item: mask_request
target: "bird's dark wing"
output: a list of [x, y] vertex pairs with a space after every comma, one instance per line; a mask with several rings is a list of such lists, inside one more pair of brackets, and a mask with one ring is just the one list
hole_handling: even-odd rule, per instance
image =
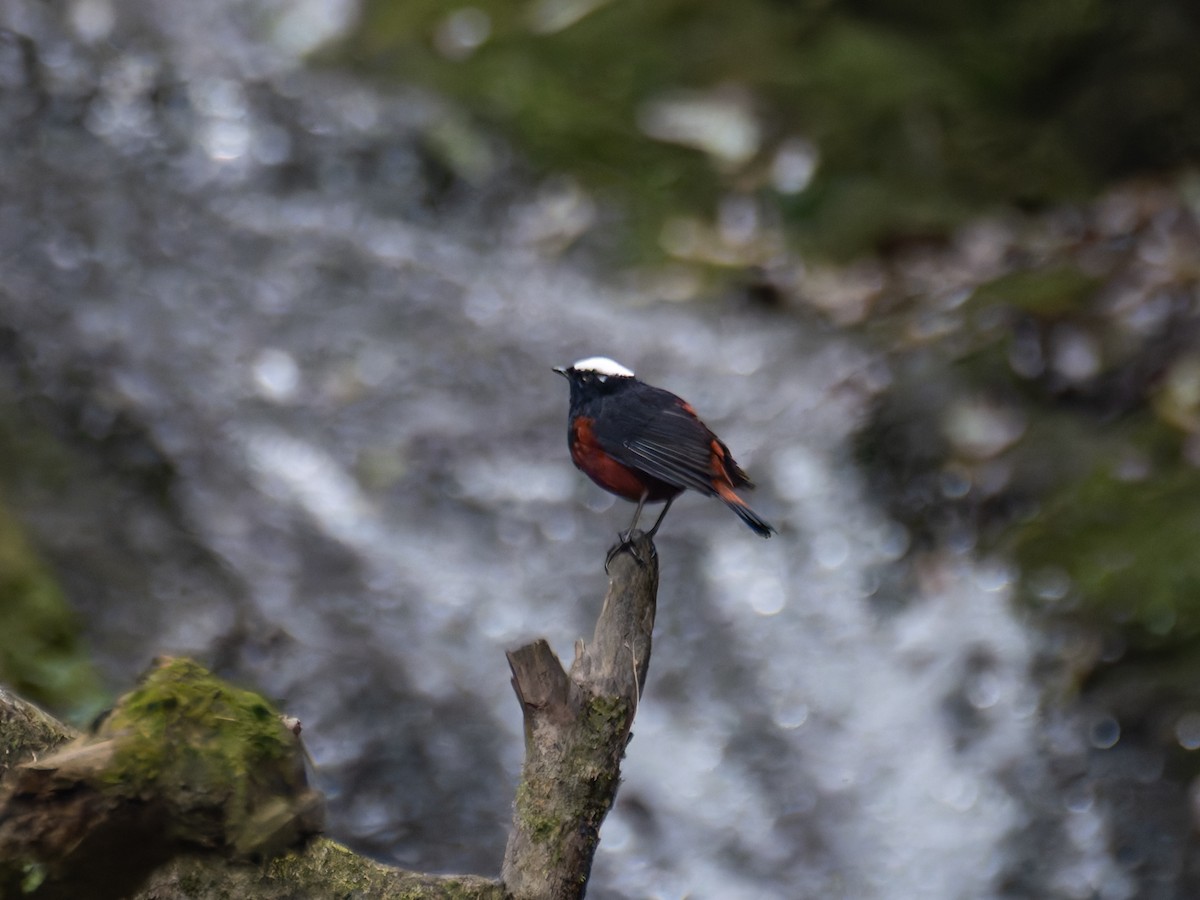
[[621, 410], [619, 420], [607, 420], [603, 416], [597, 423], [597, 436], [606, 452], [622, 463], [667, 483], [710, 495], [714, 494], [714, 441], [724, 449], [711, 432], [690, 410], [683, 401], [670, 395], [673, 402], [665, 406], [632, 408], [628, 403]]
[[626, 442], [626, 448], [636, 467], [662, 480], [706, 494], [714, 494], [714, 435], [694, 416], [684, 411], [667, 409], [650, 421], [644, 431]]

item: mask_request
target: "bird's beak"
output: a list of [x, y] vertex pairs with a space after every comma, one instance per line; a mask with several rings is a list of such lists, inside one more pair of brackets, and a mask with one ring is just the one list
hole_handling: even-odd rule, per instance
[[554, 367], [553, 371], [565, 377], [569, 378], [568, 371], [566, 367]]

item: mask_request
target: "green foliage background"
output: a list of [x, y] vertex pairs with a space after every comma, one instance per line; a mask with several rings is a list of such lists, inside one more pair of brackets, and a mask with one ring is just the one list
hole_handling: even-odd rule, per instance
[[[821, 154], [816, 180], [800, 195], [779, 198], [779, 212], [800, 247], [841, 258], [909, 237], [937, 234], [992, 204], [1036, 205], [1088, 195], [1115, 178], [1176, 167], [1197, 157], [1200, 141], [1200, 8], [1186, 0], [1083, 0], [976, 3], [887, 0], [728, 3], [711, 0], [600, 3], [572, 25], [552, 33], [538, 33], [533, 25], [551, 4], [478, 1], [491, 26], [487, 40], [469, 57], [455, 62], [436, 51], [434, 34], [446, 16], [461, 8], [430, 0], [369, 0], [360, 29], [339, 53], [354, 66], [431, 85], [461, 101], [482, 120], [512, 136], [520, 149], [547, 170], [573, 172], [590, 187], [621, 196], [647, 253], [664, 216], [680, 210], [709, 214], [723, 191], [769, 190], [765, 165], [778, 142], [794, 134], [812, 140]], [[745, 91], [764, 131], [759, 157], [732, 171], [716, 169], [699, 151], [653, 141], [638, 130], [638, 108], [664, 90], [732, 87]]]

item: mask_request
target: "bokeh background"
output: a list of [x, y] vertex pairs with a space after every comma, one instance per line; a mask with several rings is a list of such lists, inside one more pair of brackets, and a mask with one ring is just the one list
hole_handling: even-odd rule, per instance
[[630, 512], [571, 468], [565, 445], [566, 389], [549, 367], [604, 353], [691, 400], [760, 484], [754, 504], [782, 533], [763, 543], [714, 502], [681, 499], [659, 535], [662, 581], [654, 662], [589, 892], [595, 898], [1190, 898], [1200, 894], [1196, 836], [1200, 722], [1200, 12], [1186, 0], [975, 3], [549, 0], [461, 5], [395, 0], [0, 0], [0, 679], [83, 724], [160, 653], [188, 653], [301, 717], [336, 837], [383, 860], [426, 870], [497, 872], [523, 747], [503, 651], [544, 634], [565, 658], [599, 612], [603, 553]]

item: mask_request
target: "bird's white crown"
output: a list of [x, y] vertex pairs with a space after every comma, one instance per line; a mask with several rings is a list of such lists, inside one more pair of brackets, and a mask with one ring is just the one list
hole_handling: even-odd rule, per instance
[[599, 375], [612, 376], [634, 377], [634, 372], [612, 359], [605, 357], [596, 356], [577, 361], [571, 367], [577, 371], [591, 371]]

